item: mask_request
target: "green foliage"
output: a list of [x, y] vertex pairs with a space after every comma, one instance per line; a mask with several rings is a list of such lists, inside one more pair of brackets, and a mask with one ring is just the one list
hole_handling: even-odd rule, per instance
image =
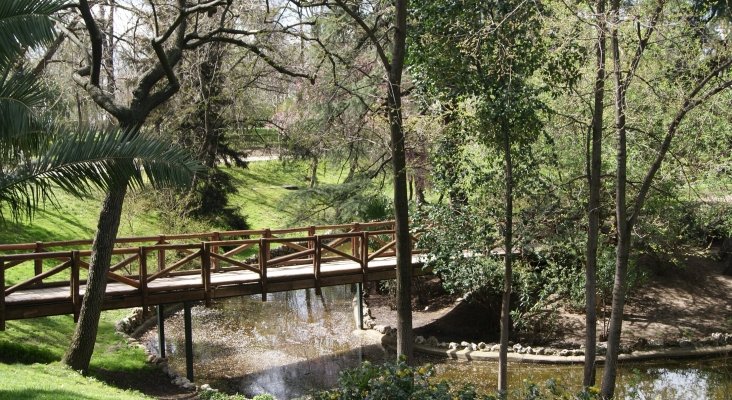
[[200, 170], [200, 165], [183, 150], [161, 140], [144, 135], [139, 135], [131, 139], [127, 139], [127, 134], [121, 131], [99, 132], [91, 130], [76, 134], [62, 131], [58, 131], [45, 139], [49, 141], [47, 146], [43, 146], [37, 158], [22, 163], [0, 175], [0, 202], [7, 204], [14, 213], [24, 208], [29, 212], [56, 187], [78, 197], [87, 196], [96, 189], [106, 190], [129, 179], [131, 187], [140, 188], [147, 183], [157, 188], [169, 185], [185, 185], [190, 182], [193, 173]]
[[360, 221], [387, 220], [393, 215], [391, 202], [375, 184], [365, 177], [340, 184], [324, 184], [290, 193], [283, 197], [279, 206], [281, 210], [291, 215], [289, 225], [316, 224], [330, 224], [349, 223]]
[[275, 397], [269, 394], [263, 394], [257, 395], [250, 399], [240, 394], [235, 394], [231, 395], [211, 390], [203, 391], [198, 395], [198, 399], [203, 400], [277, 400]]
[[47, 16], [59, 10], [66, 0], [41, 0], [37, 1], [15, 0], [4, 0], [0, 5], [0, 31], [13, 33], [0, 35], [0, 65], [14, 59], [25, 47], [36, 48], [53, 40], [54, 36], [53, 23]]
[[225, 172], [217, 168], [212, 168], [198, 180], [198, 186], [193, 199], [188, 199], [193, 209], [192, 215], [201, 218], [206, 218], [212, 220], [213, 224], [229, 230], [245, 230], [250, 229], [246, 216], [242, 214], [239, 209], [230, 205], [230, 197], [238, 192], [231, 176]]
[[[160, 140], [134, 132], [116, 131], [103, 132], [91, 130], [69, 131], [53, 121], [48, 121], [42, 110], [50, 96], [35, 75], [24, 70], [26, 48], [36, 48], [54, 39], [50, 14], [59, 10], [64, 2], [52, 1], [25, 2], [12, 0], [0, 4], [0, 109], [0, 204], [7, 205], [12, 215], [17, 218], [22, 212], [30, 215], [39, 202], [48, 198], [55, 187], [80, 197], [90, 194], [93, 189], [107, 190], [114, 186], [130, 182], [133, 187], [139, 187], [148, 182], [156, 187], [172, 184], [186, 184], [200, 167], [187, 153]], [[0, 219], [5, 219], [4, 213], [0, 212]]]
[[358, 368], [342, 371], [339, 378], [339, 388], [318, 393], [313, 397], [317, 400], [354, 400], [367, 399], [382, 400], [433, 399], [437, 400], [450, 399], [470, 400], [475, 399], [492, 399], [496, 397], [479, 396], [471, 387], [467, 386], [457, 390], [452, 390], [447, 382], [434, 383], [431, 379], [435, 372], [434, 367], [430, 366], [410, 367], [402, 358], [395, 363], [386, 363], [382, 365], [376, 365], [366, 361]]

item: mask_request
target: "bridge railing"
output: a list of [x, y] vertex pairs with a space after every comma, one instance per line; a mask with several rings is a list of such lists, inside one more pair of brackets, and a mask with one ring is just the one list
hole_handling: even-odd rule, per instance
[[[211, 274], [246, 270], [257, 275], [265, 299], [270, 271], [290, 266], [311, 264], [315, 287], [319, 290], [323, 264], [340, 261], [349, 261], [358, 264], [366, 281], [369, 262], [378, 257], [394, 257], [396, 241], [393, 221], [377, 222], [291, 228], [148, 236], [142, 237], [118, 238], [113, 253], [113, 261], [106, 275], [108, 282], [120, 283], [107, 296], [136, 294], [140, 296], [142, 305], [148, 305], [150, 295], [166, 289], [161, 279], [185, 275], [192, 276], [198, 275], [201, 279], [191, 279], [187, 287], [203, 290], [205, 301], [210, 301], [212, 288]], [[0, 280], [4, 292], [0, 299], [0, 328], [4, 326], [6, 297], [21, 290], [68, 287], [74, 317], [78, 318], [81, 301], [80, 286], [85, 285], [91, 256], [91, 240], [74, 240], [0, 245]], [[24, 273], [14, 273], [14, 278], [8, 283], [6, 270], [24, 268]], [[31, 250], [26, 253], [12, 253]]]

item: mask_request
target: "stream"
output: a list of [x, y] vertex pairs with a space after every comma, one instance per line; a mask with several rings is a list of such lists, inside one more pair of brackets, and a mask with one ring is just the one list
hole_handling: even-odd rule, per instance
[[[379, 334], [374, 331], [355, 331], [351, 286], [325, 287], [319, 297], [312, 289], [268, 294], [268, 302], [261, 302], [261, 296], [238, 297], [215, 302], [211, 308], [197, 306], [193, 308], [194, 371], [196, 384], [207, 383], [223, 391], [251, 396], [269, 392], [281, 400], [295, 398], [316, 390], [331, 388], [337, 384], [338, 373], [343, 369], [356, 367], [363, 361], [379, 362], [394, 358], [394, 354], [382, 348]], [[679, 399], [732, 400], [732, 359], [728, 357], [702, 360], [668, 360], [620, 365], [616, 395], [621, 399]], [[465, 362], [418, 356], [418, 362], [435, 364], [438, 378], [457, 384], [470, 383], [489, 394], [496, 388], [497, 364], [492, 362]], [[582, 367], [512, 363], [509, 367], [509, 384], [521, 385], [524, 380], [541, 383], [551, 378], [559, 380], [570, 388], [578, 390], [582, 379]], [[185, 358], [182, 311], [166, 319], [166, 348], [170, 367], [185, 377]], [[142, 338], [142, 342], [157, 353], [157, 329], [151, 329]]]

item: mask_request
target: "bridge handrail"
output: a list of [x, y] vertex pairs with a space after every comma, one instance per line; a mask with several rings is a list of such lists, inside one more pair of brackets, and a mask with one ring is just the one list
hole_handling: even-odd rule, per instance
[[[331, 261], [348, 260], [359, 264], [364, 281], [367, 277], [369, 262], [380, 256], [392, 256], [396, 253], [394, 221], [300, 227], [296, 228], [235, 231], [132, 237], [116, 239], [115, 243], [127, 246], [114, 248], [111, 253], [121, 257], [121, 261], [115, 261], [107, 273], [107, 280], [121, 283], [140, 293], [143, 305], [147, 304], [150, 291], [150, 283], [164, 277], [184, 275], [200, 274], [202, 280], [191, 287], [200, 287], [207, 302], [211, 299], [211, 272], [247, 270], [258, 274], [263, 298], [267, 295], [268, 269], [290, 265], [300, 265], [312, 263], [316, 290], [320, 288], [321, 266]], [[89, 263], [81, 259], [91, 257], [92, 252], [89, 248], [58, 251], [48, 251], [52, 247], [75, 246], [81, 244], [92, 244], [89, 239], [0, 245], [0, 287], [3, 291], [0, 301], [0, 331], [4, 325], [5, 297], [26, 288], [61, 287], [69, 286], [75, 319], [80, 308], [79, 286], [86, 282], [79, 277], [80, 269], [89, 269]], [[35, 269], [34, 277], [6, 287], [5, 271], [20, 264], [33, 261]], [[68, 281], [43, 282], [43, 280], [70, 268], [72, 272]], [[257, 246], [258, 250], [246, 259], [232, 257]], [[157, 269], [148, 271], [149, 255], [157, 256]], [[44, 260], [60, 260], [58, 265], [43, 267]], [[273, 244], [278, 249], [289, 248], [292, 253], [273, 253]], [[1, 254], [6, 251], [29, 250], [33, 252]], [[196, 242], [170, 243], [170, 241], [200, 239]], [[173, 252], [177, 255], [172, 262], [165, 252]], [[377, 244], [379, 248], [371, 251], [370, 244]], [[283, 237], [294, 233], [305, 233], [299, 236]], [[163, 290], [157, 285], [152, 291]], [[192, 268], [180, 269], [192, 263]], [[123, 268], [127, 268], [125, 273], [119, 273]]]
[[[163, 243], [172, 240], [201, 239], [210, 239], [204, 241], [220, 241], [215, 237], [248, 236], [278, 235], [291, 233], [340, 229], [358, 228], [356, 231], [375, 227], [394, 226], [394, 220], [387, 221], [363, 222], [348, 224], [325, 225], [276, 229], [240, 230], [207, 232], [201, 233], [173, 234], [164, 234], [144, 236], [120, 237], [116, 238], [114, 244], [125, 244], [150, 242]], [[40, 246], [43, 249], [55, 247], [65, 247], [83, 245], [92, 245], [93, 239], [75, 239], [77, 240], [56, 241], [9, 244], [0, 244], [0, 252], [8, 252], [28, 250], [36, 250], [36, 252], [48, 252], [48, 250], [38, 251]], [[82, 251], [87, 249], [77, 249]]]

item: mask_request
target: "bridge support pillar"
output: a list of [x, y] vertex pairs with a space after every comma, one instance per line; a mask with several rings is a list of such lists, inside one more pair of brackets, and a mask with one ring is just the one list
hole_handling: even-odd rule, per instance
[[363, 320], [363, 283], [359, 282], [356, 287], [357, 304], [357, 308], [358, 318], [357, 316], [358, 329], [362, 330], [364, 329]]
[[158, 334], [159, 356], [161, 358], [165, 358], [166, 356], [165, 334], [164, 323], [164, 306], [161, 304], [157, 306], [157, 314]]
[[193, 371], [193, 347], [192, 334], [191, 311], [191, 302], [184, 302], [184, 319], [185, 341], [186, 365], [186, 376], [189, 381], [193, 382], [194, 378]]

